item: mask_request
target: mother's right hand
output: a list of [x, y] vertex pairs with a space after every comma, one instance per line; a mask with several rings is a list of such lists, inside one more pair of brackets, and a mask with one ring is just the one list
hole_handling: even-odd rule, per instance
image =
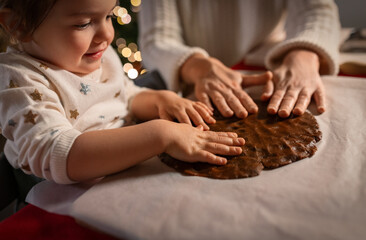
[[269, 72], [257, 75], [245, 75], [238, 72], [227, 67], [217, 59], [209, 57], [206, 57], [200, 54], [196, 54], [188, 58], [181, 68], [180, 73], [181, 79], [188, 84], [194, 84], [194, 89], [196, 98], [211, 108], [212, 108], [211, 101], [217, 108], [224, 117], [230, 117], [234, 114], [240, 118], [245, 118], [250, 113], [254, 113], [258, 111], [258, 108], [252, 99], [242, 88], [257, 85], [261, 85], [265, 84], [272, 79], [272, 74]]

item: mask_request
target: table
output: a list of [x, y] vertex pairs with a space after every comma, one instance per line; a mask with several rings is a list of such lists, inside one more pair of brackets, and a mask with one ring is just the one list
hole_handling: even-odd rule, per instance
[[[338, 77], [322, 77], [327, 93], [328, 108], [324, 114], [317, 114], [315, 104], [310, 105], [309, 109], [315, 116], [323, 133], [323, 138], [317, 145], [318, 151], [311, 157], [274, 170], [262, 171], [260, 175], [252, 178], [228, 180], [220, 180], [189, 176], [183, 176], [165, 165], [155, 157], [128, 170], [105, 178], [87, 191], [73, 202], [71, 212], [74, 217], [114, 236], [131, 239], [285, 239], [363, 239], [366, 235], [364, 224], [366, 220], [366, 140], [366, 125], [364, 121], [366, 117], [366, 80], [360, 78]], [[249, 88], [249, 93], [256, 99], [261, 93], [258, 88]]]
[[[0, 223], [0, 236], [11, 239], [24, 238], [25, 234], [28, 238], [49, 239], [114, 239], [113, 237], [82, 226], [76, 222], [74, 218], [45, 211], [31, 204], [29, 204], [12, 216]], [[246, 65], [241, 63], [233, 67], [234, 69], [255, 70], [255, 71], [263, 69], [261, 68]], [[20, 232], [19, 229], [23, 229]]]

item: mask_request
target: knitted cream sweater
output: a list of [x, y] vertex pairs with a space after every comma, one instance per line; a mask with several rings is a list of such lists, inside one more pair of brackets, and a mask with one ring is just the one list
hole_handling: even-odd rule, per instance
[[[276, 37], [278, 43], [265, 53], [263, 64], [269, 69], [273, 69], [285, 53], [294, 48], [302, 48], [309, 49], [317, 53], [321, 58], [320, 74], [336, 74], [338, 70], [338, 51], [340, 27], [337, 8], [333, 0], [232, 0], [228, 1], [220, 0], [149, 0], [143, 2], [139, 17], [139, 41], [145, 66], [149, 69], [158, 69], [162, 75], [170, 89], [178, 90], [178, 69], [190, 55], [197, 52], [217, 58], [229, 67], [245, 58], [252, 51], [264, 45], [272, 44]], [[285, 40], [277, 37], [286, 35]]]

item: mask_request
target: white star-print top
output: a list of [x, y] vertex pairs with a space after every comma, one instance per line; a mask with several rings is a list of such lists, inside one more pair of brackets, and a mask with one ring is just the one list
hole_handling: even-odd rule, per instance
[[67, 177], [66, 162], [69, 151], [75, 139], [83, 132], [93, 130], [119, 128], [126, 123], [125, 119], [129, 116], [129, 102], [135, 95], [144, 89], [136, 86], [124, 74], [120, 60], [113, 48], [109, 47], [104, 54], [101, 67], [88, 75], [81, 77], [67, 71], [39, 61], [22, 52], [18, 51], [13, 48], [8, 48], [7, 52], [0, 54], [0, 122], [3, 136], [7, 139], [4, 152], [10, 163], [15, 168], [21, 168], [24, 172], [59, 183], [67, 184], [73, 182]]

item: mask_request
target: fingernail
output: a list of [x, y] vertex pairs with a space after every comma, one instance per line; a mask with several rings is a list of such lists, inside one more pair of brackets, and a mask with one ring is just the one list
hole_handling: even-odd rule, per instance
[[258, 108], [256, 107], [252, 107], [249, 112], [251, 113], [255, 113], [258, 112]]
[[276, 112], [275, 108], [271, 107], [268, 107], [267, 110], [269, 114], [276, 114]]
[[285, 118], [289, 116], [289, 114], [285, 111], [287, 110], [280, 110], [278, 113], [278, 114], [281, 118]]
[[323, 106], [319, 106], [318, 108], [318, 112], [321, 113], [325, 112], [325, 107]]
[[229, 117], [233, 115], [233, 111], [229, 110], [225, 111], [226, 116], [230, 116]]
[[302, 111], [298, 108], [296, 108], [293, 110], [293, 114], [298, 115], [302, 115]]
[[227, 159], [223, 158], [222, 158], [219, 160], [220, 164], [226, 164], [227, 163]]

